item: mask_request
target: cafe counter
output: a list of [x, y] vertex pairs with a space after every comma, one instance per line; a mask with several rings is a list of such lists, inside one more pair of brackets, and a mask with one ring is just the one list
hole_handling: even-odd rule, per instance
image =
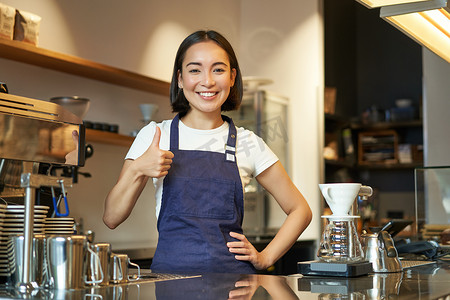
[[113, 285], [75, 290], [34, 290], [29, 295], [23, 294], [14, 289], [5, 287], [0, 289], [0, 299], [7, 299], [279, 299], [283, 300], [298, 299], [450, 299], [450, 267], [448, 263], [443, 261], [411, 268], [399, 273], [381, 273], [352, 278], [334, 277], [318, 277], [297, 275], [285, 276], [260, 275], [217, 274], [191, 275], [175, 275], [153, 274], [146, 270], [142, 270], [143, 277], [136, 281], [131, 281], [127, 284]]

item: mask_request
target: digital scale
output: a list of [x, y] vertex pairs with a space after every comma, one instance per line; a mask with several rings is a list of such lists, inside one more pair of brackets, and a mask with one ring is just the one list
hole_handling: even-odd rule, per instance
[[351, 263], [323, 262], [325, 261], [306, 261], [304, 262], [299, 262], [297, 267], [298, 273], [303, 275], [322, 276], [347, 277], [356, 277], [366, 275], [373, 272], [372, 263], [366, 261]]
[[[332, 278], [315, 276], [317, 277], [303, 277], [298, 279], [298, 290], [314, 293], [323, 294], [320, 296], [340, 294], [343, 297], [324, 297], [319, 299], [365, 299], [360, 297], [365, 294], [366, 291], [374, 289], [374, 283], [376, 283], [375, 277], [364, 276], [356, 278], [348, 278], [338, 277]], [[347, 297], [343, 296], [347, 294]]]

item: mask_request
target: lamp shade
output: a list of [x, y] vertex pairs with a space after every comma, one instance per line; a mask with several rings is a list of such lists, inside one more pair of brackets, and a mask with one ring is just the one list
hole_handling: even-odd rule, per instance
[[450, 63], [450, 11], [447, 0], [431, 0], [412, 3], [381, 7], [380, 12], [380, 17], [384, 19], [422, 45], [426, 47]]
[[428, 1], [426, 0], [356, 0], [360, 3], [364, 5], [369, 8], [375, 8], [384, 6], [388, 6], [402, 4], [419, 2]]

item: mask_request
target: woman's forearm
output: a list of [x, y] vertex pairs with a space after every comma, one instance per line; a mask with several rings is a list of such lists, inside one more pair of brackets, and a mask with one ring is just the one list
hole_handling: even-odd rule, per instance
[[261, 253], [261, 254], [265, 256], [267, 261], [268, 267], [272, 265], [282, 257], [292, 246], [297, 240], [301, 233], [306, 229], [309, 224], [311, 220], [311, 213], [308, 206], [307, 210], [298, 209], [290, 213], [283, 224], [280, 228], [278, 232], [270, 243], [266, 247]]
[[280, 162], [277, 162], [257, 177], [258, 182], [274, 197], [284, 212], [286, 213], [287, 217], [283, 224], [274, 238], [261, 253], [267, 265], [270, 266], [283, 256], [292, 246], [301, 234], [307, 227], [311, 221], [312, 217], [312, 212], [306, 200], [290, 179]]
[[128, 218], [148, 179], [149, 178], [138, 173], [133, 169], [132, 165], [134, 161], [126, 161], [116, 184], [109, 193], [106, 198], [103, 218], [103, 222], [111, 229], [115, 228]]

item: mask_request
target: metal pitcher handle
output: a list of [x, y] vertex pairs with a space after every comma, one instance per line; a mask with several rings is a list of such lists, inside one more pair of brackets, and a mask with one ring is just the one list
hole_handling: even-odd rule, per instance
[[128, 259], [128, 264], [133, 265], [131, 266], [137, 267], [138, 271], [138, 274], [136, 278], [130, 278], [129, 274], [128, 276], [128, 280], [133, 281], [139, 280], [140, 278], [140, 266], [137, 264], [131, 262], [129, 257]]
[[[119, 275], [117, 279], [115, 278], [117, 280], [121, 281], [123, 278], [123, 273], [121, 264], [121, 260], [120, 257], [116, 256], [113, 257], [114, 261], [114, 265], [116, 265], [118, 266]], [[118, 263], [116, 264], [116, 261], [118, 261]]]
[[104, 276], [101, 265], [100, 260], [100, 259], [97, 253], [95, 253], [88, 245], [87, 250], [90, 252], [91, 256], [90, 262], [90, 266], [92, 277], [94, 277], [97, 275], [95, 271], [95, 266], [92, 257], [94, 257], [95, 263], [100, 271], [101, 278], [98, 280], [93, 279], [92, 281], [88, 281], [87, 279], [87, 275], [85, 275], [85, 283], [88, 284], [98, 284], [102, 282], [104, 278]]

